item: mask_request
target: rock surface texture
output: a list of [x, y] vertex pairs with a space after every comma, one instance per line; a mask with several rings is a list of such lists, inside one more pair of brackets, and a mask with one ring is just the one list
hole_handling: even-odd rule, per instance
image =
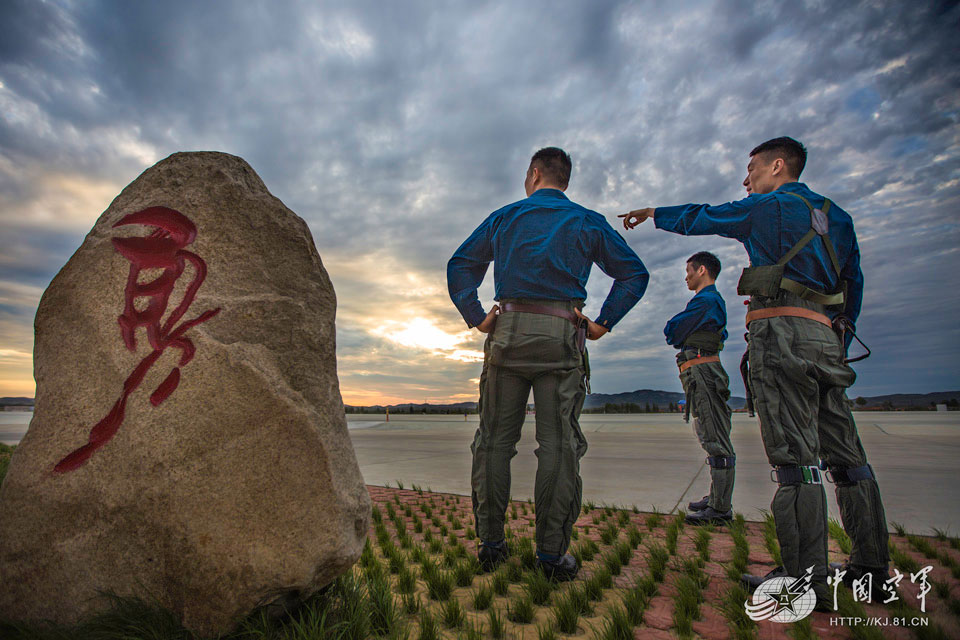
[[35, 322], [36, 409], [29, 430], [14, 454], [0, 494], [0, 616], [8, 620], [73, 623], [109, 605], [102, 592], [150, 598], [179, 615], [188, 629], [208, 636], [226, 631], [258, 605], [303, 598], [332, 581], [359, 558], [367, 531], [370, 504], [347, 431], [337, 377], [335, 354], [335, 295], [306, 223], [282, 204], [243, 159], [219, 152], [177, 153], [148, 169], [116, 198], [42, 296]]

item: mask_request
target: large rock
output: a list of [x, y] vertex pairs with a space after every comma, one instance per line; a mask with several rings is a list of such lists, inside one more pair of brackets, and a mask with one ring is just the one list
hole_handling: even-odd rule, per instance
[[72, 623], [107, 606], [101, 592], [150, 597], [180, 615], [187, 628], [206, 635], [227, 630], [257, 605], [306, 596], [332, 581], [358, 559], [367, 530], [370, 504], [347, 431], [335, 362], [335, 295], [306, 224], [272, 195], [247, 163], [229, 154], [177, 153], [147, 170], [115, 199], [41, 298], [35, 325], [36, 409], [28, 432], [16, 451], [0, 493], [0, 619]]

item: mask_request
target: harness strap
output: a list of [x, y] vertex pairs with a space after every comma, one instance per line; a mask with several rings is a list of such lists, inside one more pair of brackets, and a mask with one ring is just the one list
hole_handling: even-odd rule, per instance
[[703, 350], [717, 352], [722, 351], [724, 345], [721, 332], [703, 330], [699, 330], [691, 333], [683, 342], [683, 349], [703, 351]]
[[780, 283], [780, 288], [790, 292], [805, 300], [828, 306], [838, 305], [844, 302], [844, 295], [843, 291], [831, 294], [824, 294], [814, 290], [786, 277], [782, 277]]
[[862, 480], [875, 479], [876, 477], [871, 466], [867, 464], [859, 467], [833, 467], [829, 469], [827, 476], [828, 480], [840, 486], [851, 485]]
[[[838, 279], [838, 287], [842, 286], [841, 266], [833, 244], [828, 234], [828, 220], [827, 216], [832, 202], [825, 198], [821, 209], [817, 209], [804, 197], [796, 193], [786, 192], [786, 194], [800, 199], [810, 211], [811, 217], [811, 229], [777, 262], [777, 266], [784, 266], [791, 260], [815, 237], [819, 235], [824, 245], [834, 271]], [[843, 291], [832, 294], [824, 294], [813, 290], [797, 282], [787, 278], [782, 278], [780, 287], [797, 295], [804, 299], [826, 305], [834, 305], [843, 304], [845, 297]]]
[[501, 312], [523, 312], [554, 316], [566, 319], [576, 326], [579, 326], [579, 317], [571, 310], [545, 305], [507, 302], [500, 305]]
[[[824, 198], [824, 204], [820, 210], [823, 217], [819, 229], [813, 223], [810, 231], [804, 237], [795, 249], [788, 253], [789, 257], [777, 264], [784, 264], [796, 254], [802, 246], [811, 240], [814, 234], [820, 234], [834, 269], [839, 278], [841, 270], [834, 246], [827, 233], [828, 229], [826, 221], [826, 217], [829, 211], [831, 204], [831, 200]], [[798, 194], [790, 192], [785, 192], [789, 195], [795, 196], [803, 201], [810, 211], [812, 216], [812, 221], [816, 219], [816, 210], [808, 200], [802, 196]]]
[[686, 361], [678, 365], [679, 369], [681, 373], [693, 366], [700, 364], [715, 362], [720, 362], [720, 358], [717, 356], [701, 356]]
[[736, 456], [709, 456], [706, 458], [706, 462], [712, 469], [718, 469], [735, 468]]
[[810, 319], [818, 322], [832, 329], [832, 322], [826, 315], [812, 310], [799, 307], [783, 306], [781, 307], [770, 307], [749, 311], [746, 315], [746, 322], [747, 328], [752, 320], [766, 319], [776, 317], [798, 317]]
[[785, 465], [783, 466], [778, 466], [771, 470], [771, 480], [781, 485], [800, 484], [807, 484], [822, 485], [823, 483], [820, 467], [816, 465], [805, 466], [793, 465]]

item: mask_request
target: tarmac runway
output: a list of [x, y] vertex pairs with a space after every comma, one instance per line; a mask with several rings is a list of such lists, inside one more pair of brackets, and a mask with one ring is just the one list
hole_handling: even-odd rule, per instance
[[[670, 512], [704, 496], [709, 486], [709, 472], [691, 426], [678, 414], [648, 414], [614, 415], [582, 415], [581, 425], [590, 447], [581, 462], [584, 500]], [[957, 536], [960, 531], [960, 412], [856, 412], [856, 418], [865, 450], [878, 478], [888, 521], [902, 523], [910, 532], [930, 534], [935, 527]], [[397, 486], [398, 480], [408, 489], [414, 484], [436, 491], [470, 495], [470, 447], [478, 422], [477, 415], [455, 416], [391, 415], [389, 423], [370, 425], [384, 416], [350, 415], [348, 421], [364, 422], [363, 428], [349, 430], [367, 484]], [[734, 415], [732, 439], [738, 458], [733, 508], [752, 521], [762, 519], [762, 510], [767, 509], [777, 486], [769, 479], [770, 467], [764, 454], [756, 419], [740, 413]], [[528, 416], [512, 467], [512, 489], [514, 499], [532, 499], [535, 468], [534, 417]], [[832, 486], [825, 485], [831, 517], [840, 519]]]
[[[709, 472], [691, 426], [678, 414], [640, 414], [618, 415], [589, 414], [581, 417], [581, 425], [590, 446], [581, 463], [584, 500], [671, 512], [703, 496], [709, 488]], [[930, 534], [934, 527], [958, 536], [960, 527], [960, 412], [858, 412], [854, 413], [868, 457], [878, 477], [888, 522], [902, 523], [910, 532]], [[478, 416], [414, 415], [392, 415], [387, 423], [382, 415], [348, 415], [350, 434], [365, 481], [373, 485], [416, 485], [436, 491], [470, 495], [470, 447], [478, 422]], [[738, 459], [733, 505], [749, 520], [759, 520], [772, 499], [776, 486], [769, 478], [770, 468], [764, 454], [756, 419], [740, 412], [734, 415], [732, 439]], [[512, 467], [513, 498], [532, 499], [535, 470], [535, 417], [528, 416]], [[17, 443], [26, 430], [30, 414], [16, 415], [0, 413], [0, 442]], [[832, 517], [839, 518], [832, 486], [828, 484], [826, 494]]]

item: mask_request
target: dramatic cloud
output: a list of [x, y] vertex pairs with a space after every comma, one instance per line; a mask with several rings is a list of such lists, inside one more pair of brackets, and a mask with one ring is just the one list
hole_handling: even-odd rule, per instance
[[[457, 246], [489, 212], [522, 196], [523, 171], [533, 150], [558, 144], [573, 154], [575, 165], [568, 196], [616, 221], [615, 214], [648, 205], [740, 199], [748, 150], [767, 138], [791, 134], [811, 150], [804, 181], [852, 213], [858, 231], [867, 286], [859, 332], [876, 354], [859, 366], [854, 395], [953, 389], [960, 380], [960, 299], [953, 291], [958, 262], [960, 186], [960, 77], [957, 3], [851, 2], [490, 2], [38, 2], [15, 0], [0, 5], [0, 395], [31, 394], [32, 318], [41, 292], [112, 198], [144, 169], [175, 150], [216, 149], [243, 156], [287, 205], [307, 220], [338, 293], [338, 366], [346, 401], [356, 403], [476, 399], [483, 338], [466, 327], [446, 295], [445, 263]], [[653, 273], [647, 296], [609, 335], [591, 346], [595, 391], [615, 392], [644, 387], [679, 390], [671, 351], [662, 340], [662, 327], [685, 303], [683, 261], [696, 250], [713, 249], [725, 264], [718, 286], [728, 302], [731, 338], [723, 358], [732, 375], [739, 356], [744, 312], [734, 286], [747, 257], [739, 243], [716, 238], [683, 238], [644, 227], [624, 234]], [[588, 284], [588, 312], [597, 314], [611, 282], [597, 269]], [[480, 299], [492, 305], [492, 268]]]

